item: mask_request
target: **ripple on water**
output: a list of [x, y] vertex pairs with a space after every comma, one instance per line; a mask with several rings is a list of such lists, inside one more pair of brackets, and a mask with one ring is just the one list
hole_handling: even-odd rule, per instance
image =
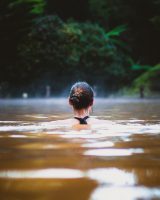
[[[87, 130], [75, 131], [70, 129], [69, 125], [63, 125], [53, 120], [58, 120], [69, 117], [65, 102], [57, 100], [51, 101], [44, 105], [44, 100], [40, 102], [34, 101], [19, 101], [15, 103], [8, 109], [10, 102], [6, 104], [6, 100], [0, 106], [2, 110], [0, 117], [7, 121], [0, 121], [0, 177], [1, 199], [21, 199], [25, 198], [34, 199], [56, 199], [83, 200], [87, 199], [94, 200], [115, 200], [156, 199], [160, 199], [160, 175], [159, 171], [160, 163], [160, 149], [159, 145], [160, 121], [159, 103], [155, 105], [156, 101], [149, 105], [149, 101], [145, 102], [134, 101], [131, 103], [127, 100], [115, 103], [114, 99], [96, 102], [99, 115], [93, 117], [103, 119], [103, 123], [93, 126], [91, 130]], [[55, 195], [65, 194], [59, 198]], [[66, 195], [67, 192], [72, 195]]]
[[125, 171], [125, 170], [114, 168], [95, 168], [97, 169], [92, 169], [88, 171], [87, 175], [92, 179], [96, 180], [98, 183], [102, 185], [107, 184], [107, 186], [111, 185], [118, 186], [123, 186], [128, 185], [132, 186], [136, 184], [137, 182], [137, 177], [133, 173]]
[[10, 170], [0, 171], [0, 178], [10, 178], [17, 179], [15, 178], [22, 179], [33, 178], [31, 179], [37, 178], [58, 179], [63, 179], [68, 178], [66, 179], [73, 178], [80, 178], [84, 177], [84, 173], [79, 170], [71, 169], [66, 169], [61, 168], [57, 169], [45, 169], [37, 170]]
[[92, 194], [90, 198], [90, 200], [104, 200], [108, 199], [110, 200], [114, 200], [118, 199], [119, 200], [123, 200], [127, 199], [128, 200], [145, 199], [160, 199], [160, 188], [149, 188], [141, 186], [129, 187], [128, 186], [122, 187], [111, 187], [105, 186], [107, 187], [102, 186], [102, 187], [97, 188]]
[[98, 149], [88, 150], [84, 152], [84, 155], [89, 156], [101, 156], [99, 157], [106, 156], [128, 156], [139, 153], [143, 153], [144, 152], [143, 149], [138, 148], [136, 149], [115, 149], [111, 148], [113, 149]]
[[[149, 121], [146, 122], [142, 120], [114, 120], [116, 121], [108, 120], [102, 120], [105, 122], [98, 125], [93, 125], [91, 130], [82, 130], [81, 133], [89, 133], [92, 131], [99, 133], [99, 134], [106, 133], [118, 134], [123, 133], [136, 133], [134, 132], [141, 133], [160, 133], [160, 122], [157, 122], [153, 124], [153, 120], [152, 119], [150, 124]], [[57, 129], [65, 128], [69, 128], [69, 125], [65, 125], [58, 123], [57, 125], [56, 121], [48, 122], [35, 122], [15, 121], [0, 121], [0, 131], [28, 131], [43, 130], [47, 131]], [[70, 132], [71, 134], [71, 129]]]

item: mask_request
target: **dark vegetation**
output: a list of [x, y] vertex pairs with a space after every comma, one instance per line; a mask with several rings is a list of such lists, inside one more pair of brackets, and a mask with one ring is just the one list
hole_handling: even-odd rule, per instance
[[[160, 43], [160, 0], [66, 0], [0, 0], [0, 93], [0, 97], [20, 97], [24, 91], [30, 94], [28, 96], [44, 96], [47, 84], [51, 87], [51, 94], [54, 95], [60, 94], [75, 81], [80, 80], [85, 80], [97, 87], [99, 93], [103, 91], [107, 94], [114, 93], [126, 87], [137, 88], [146, 83], [147, 90], [151, 91], [160, 92], [160, 69], [157, 64], [160, 62], [160, 55], [159, 51]], [[142, 80], [147, 76], [147, 81]], [[155, 74], [153, 79], [153, 73]]]
[[143, 88], [145, 97], [146, 96], [150, 96], [150, 97], [154, 96], [155, 98], [159, 94], [160, 88], [159, 80], [160, 78], [160, 64], [159, 64], [154, 67], [151, 68], [140, 76], [134, 80], [131, 88], [129, 89], [128, 89], [127, 93], [131, 95], [135, 95], [139, 93], [140, 93], [140, 89]]

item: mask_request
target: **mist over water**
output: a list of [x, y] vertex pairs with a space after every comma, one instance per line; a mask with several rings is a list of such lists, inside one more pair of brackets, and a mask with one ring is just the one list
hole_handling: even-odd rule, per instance
[[54, 199], [63, 200], [65, 199], [76, 200], [131, 199], [160, 199], [160, 174], [159, 170], [160, 164], [160, 100], [118, 99], [114, 99], [96, 98], [92, 116], [96, 118], [104, 120], [102, 124], [93, 125], [90, 130], [84, 130], [78, 131], [74, 130], [68, 125], [56, 123], [61, 120], [73, 117], [72, 111], [66, 98], [53, 98], [51, 99], [0, 100], [0, 185], [1, 199]]

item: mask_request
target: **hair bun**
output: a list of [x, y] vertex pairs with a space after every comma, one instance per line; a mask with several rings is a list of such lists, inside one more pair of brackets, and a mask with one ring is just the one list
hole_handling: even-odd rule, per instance
[[78, 104], [80, 101], [78, 97], [74, 95], [70, 98], [70, 99], [73, 104]]
[[69, 99], [70, 103], [73, 107], [73, 108], [78, 110], [82, 109], [86, 109], [87, 108], [93, 104], [93, 100], [94, 94], [92, 88], [85, 82], [78, 82], [74, 84], [71, 89]]

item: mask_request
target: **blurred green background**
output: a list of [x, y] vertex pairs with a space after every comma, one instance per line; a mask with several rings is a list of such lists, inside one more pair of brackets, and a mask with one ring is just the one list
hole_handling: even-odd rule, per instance
[[46, 87], [50, 85], [50, 96], [66, 94], [65, 93], [73, 82], [83, 80], [88, 81], [94, 88], [98, 95], [109, 95], [113, 94], [124, 95], [133, 95], [141, 93], [144, 90], [147, 96], [156, 96], [160, 94], [160, 0], [62, 0], [0, 0], [0, 97], [21, 97], [23, 92], [29, 93], [29, 97], [42, 97], [46, 95]]

